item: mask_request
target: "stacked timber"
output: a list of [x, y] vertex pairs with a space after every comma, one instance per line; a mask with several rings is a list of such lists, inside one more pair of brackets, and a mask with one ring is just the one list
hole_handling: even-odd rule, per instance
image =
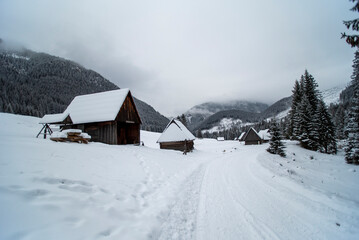
[[88, 142], [91, 138], [91, 136], [86, 133], [83, 133], [81, 130], [77, 129], [68, 129], [61, 132], [55, 132], [51, 135], [50, 139], [53, 141], [60, 142], [74, 142], [83, 143], [87, 144]]

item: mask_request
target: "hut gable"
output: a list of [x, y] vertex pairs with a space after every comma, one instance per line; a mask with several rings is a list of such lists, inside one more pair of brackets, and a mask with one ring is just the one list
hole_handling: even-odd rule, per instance
[[262, 140], [254, 128], [250, 128], [247, 132], [243, 139], [245, 141], [245, 145], [250, 145], [261, 144], [262, 142]]
[[131, 92], [129, 92], [124, 101], [117, 115], [116, 120], [120, 122], [140, 123], [141, 123], [141, 120], [137, 110], [133, 99], [131, 95]]

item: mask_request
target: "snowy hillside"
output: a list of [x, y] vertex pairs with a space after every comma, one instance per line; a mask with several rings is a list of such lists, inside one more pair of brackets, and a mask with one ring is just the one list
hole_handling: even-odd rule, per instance
[[195, 152], [184, 155], [180, 152], [169, 150], [160, 150], [156, 141], [160, 134], [142, 131], [140, 135], [146, 146], [114, 146], [97, 143], [82, 144], [72, 143], [58, 143], [35, 137], [40, 128], [37, 118], [0, 113], [0, 207], [0, 239], [168, 239], [358, 239], [359, 233], [359, 166], [346, 165], [341, 152], [337, 157], [300, 149], [295, 142], [287, 142], [287, 159], [266, 152], [267, 144], [256, 146], [245, 146], [236, 141], [195, 140]]
[[235, 110], [239, 110], [248, 112], [253, 113], [260, 113], [269, 106], [263, 103], [246, 101], [240, 100], [234, 100], [236, 101], [221, 102], [223, 103], [217, 102], [208, 102], [194, 106], [185, 113], [184, 113], [187, 119], [188, 125], [191, 130], [198, 128], [199, 124], [201, 124], [204, 120], [212, 115], [222, 111]]
[[324, 101], [328, 106], [332, 103], [339, 103], [339, 97], [341, 92], [345, 89], [346, 85], [343, 85], [335, 87], [322, 91], [322, 96]]
[[[323, 91], [321, 91], [321, 96], [322, 94], [323, 99], [327, 106], [328, 106], [333, 103], [334, 104], [339, 103], [339, 97], [341, 92], [345, 89], [345, 85], [341, 85], [341, 86], [334, 87]], [[290, 108], [290, 104], [289, 106], [286, 110], [282, 111], [276, 115], [276, 118], [279, 119], [286, 117], [289, 112]], [[290, 101], [291, 101], [292, 100], [288, 98]], [[292, 102], [288, 102], [290, 103]]]

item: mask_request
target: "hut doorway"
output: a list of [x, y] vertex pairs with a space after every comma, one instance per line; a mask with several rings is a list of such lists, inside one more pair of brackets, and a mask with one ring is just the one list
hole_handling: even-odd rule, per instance
[[117, 144], [134, 144], [139, 143], [140, 139], [139, 138], [140, 125], [135, 123], [128, 123], [118, 122], [117, 125]]

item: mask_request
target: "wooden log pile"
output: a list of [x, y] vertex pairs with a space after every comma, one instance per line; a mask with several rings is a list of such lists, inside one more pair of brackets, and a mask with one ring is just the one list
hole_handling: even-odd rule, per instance
[[91, 138], [91, 136], [86, 133], [82, 133], [82, 131], [78, 129], [68, 129], [61, 132], [55, 132], [51, 135], [50, 139], [53, 141], [60, 142], [74, 142], [83, 143], [87, 144], [88, 142]]

